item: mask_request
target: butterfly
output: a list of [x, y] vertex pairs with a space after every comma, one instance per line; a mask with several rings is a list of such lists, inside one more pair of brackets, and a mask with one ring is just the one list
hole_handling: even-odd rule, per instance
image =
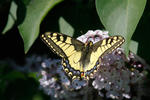
[[77, 79], [75, 78], [82, 79], [88, 79], [97, 71], [98, 67], [100, 64], [99, 58], [101, 58], [105, 55], [113, 51], [123, 44], [124, 40], [125, 41], [123, 37], [121, 36], [112, 36], [104, 39], [95, 43], [94, 45], [92, 41], [85, 43], [66, 35], [59, 33], [54, 33], [48, 32], [44, 34], [42, 34], [41, 38], [52, 51], [62, 57], [62, 65], [64, 70], [71, 79]]

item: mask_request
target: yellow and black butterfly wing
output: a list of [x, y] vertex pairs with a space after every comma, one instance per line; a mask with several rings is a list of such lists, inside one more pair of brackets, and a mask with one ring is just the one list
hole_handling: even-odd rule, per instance
[[68, 36], [63, 34], [57, 33], [52, 33], [48, 32], [44, 34], [41, 35], [43, 36], [41, 36], [43, 41], [47, 44], [47, 46], [51, 48], [53, 52], [57, 54], [63, 58], [66, 58], [70, 56], [76, 51], [79, 52], [77, 51], [81, 51], [81, 45], [83, 45], [83, 43]]
[[121, 36], [111, 36], [113, 37], [106, 38], [101, 41], [98, 42], [93, 45], [92, 44], [90, 56], [89, 60], [90, 58], [90, 62], [84, 69], [85, 71], [89, 71], [90, 72], [91, 70], [95, 70], [96, 68], [94, 67], [98, 67], [97, 66], [96, 62], [97, 63], [99, 58], [101, 57], [101, 58], [105, 55], [113, 51], [123, 44], [124, 40], [125, 41], [123, 37]]
[[123, 44], [125, 40], [124, 39], [122, 36], [111, 36], [113, 37], [106, 38], [101, 41], [98, 42], [93, 45], [93, 54], [92, 54], [93, 56], [95, 52], [96, 53], [100, 55], [100, 57], [103, 57], [104, 55], [113, 51]]
[[62, 64], [64, 68], [64, 69], [69, 75], [73, 77], [73, 73], [74, 74], [80, 75], [80, 71], [83, 71], [83, 67], [81, 65], [79, 60], [80, 60], [82, 53], [82, 49], [84, 46], [85, 45], [81, 42], [66, 35], [61, 34], [57, 33], [52, 33], [48, 32], [42, 35], [42, 39], [52, 50], [52, 51], [56, 53], [63, 58]]

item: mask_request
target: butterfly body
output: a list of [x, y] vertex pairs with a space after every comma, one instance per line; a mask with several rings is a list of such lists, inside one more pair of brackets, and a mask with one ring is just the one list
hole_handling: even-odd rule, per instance
[[42, 35], [42, 39], [52, 50], [54, 52], [63, 58], [62, 63], [64, 71], [73, 79], [76, 78], [87, 78], [87, 79], [92, 76], [97, 69], [99, 65], [99, 57], [101, 57], [101, 58], [106, 54], [113, 51], [114, 50], [121, 45], [124, 41], [123, 37], [119, 36], [110, 37], [98, 42], [94, 44], [90, 41], [84, 43], [69, 36], [58, 33], [46, 33]]

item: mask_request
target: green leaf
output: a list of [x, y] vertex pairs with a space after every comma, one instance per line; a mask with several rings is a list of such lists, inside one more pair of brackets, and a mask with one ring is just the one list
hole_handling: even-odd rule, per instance
[[61, 33], [71, 36], [73, 36], [74, 32], [74, 28], [62, 17], [60, 17], [59, 20], [59, 29]]
[[34, 79], [38, 81], [39, 77], [37, 76], [37, 72], [30, 72], [29, 74], [28, 72], [28, 77], [34, 78]]
[[146, 0], [113, 0], [96, 0], [96, 6], [97, 12], [99, 16], [101, 21], [106, 29], [107, 30], [112, 34], [110, 35], [121, 35], [125, 38], [126, 42], [124, 43], [123, 47], [125, 50], [126, 55], [128, 55], [130, 41], [133, 34], [140, 19], [144, 10], [146, 2]]
[[10, 11], [9, 11], [7, 23], [3, 31], [1, 32], [4, 34], [12, 28], [16, 21], [17, 17], [17, 7], [18, 7], [16, 3], [13, 1], [12, 0], [10, 7]]
[[133, 40], [131, 40], [130, 43], [129, 48], [133, 53], [137, 54], [138, 48], [138, 42], [137, 42]]
[[24, 43], [24, 47], [25, 53], [27, 53], [29, 49], [32, 45], [36, 38], [38, 37], [39, 33], [40, 24], [41, 22], [48, 12], [50, 10], [57, 4], [63, 0], [31, 0], [26, 7], [25, 19], [24, 20], [18, 27], [19, 29], [19, 31], [23, 39]]
[[7, 80], [11, 81], [9, 80], [14, 80], [20, 78], [21, 79], [25, 79], [25, 77], [23, 73], [17, 71], [13, 71], [8, 73], [6, 73], [8, 74], [4, 76], [3, 79]]
[[41, 96], [40, 94], [36, 94], [34, 95], [32, 100], [44, 100]]

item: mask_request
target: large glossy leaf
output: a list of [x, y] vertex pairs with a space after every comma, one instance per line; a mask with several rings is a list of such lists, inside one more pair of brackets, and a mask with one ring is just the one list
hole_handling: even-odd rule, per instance
[[48, 12], [50, 10], [58, 3], [62, 1], [63, 0], [30, 0], [30, 1], [26, 7], [26, 10], [25, 17], [22, 23], [21, 22], [19, 26], [18, 26], [20, 34], [21, 34], [22, 38], [23, 38], [24, 44], [25, 53], [27, 53], [27, 52], [37, 37], [38, 37], [40, 24], [41, 22]]
[[137, 54], [138, 48], [138, 44], [139, 46], [138, 42], [137, 42], [133, 40], [131, 40], [130, 43], [129, 48], [133, 53]]
[[2, 33], [4, 34], [12, 28], [15, 23], [17, 19], [17, 5], [13, 0], [11, 3], [9, 12], [8, 17], [7, 23]]
[[59, 29], [61, 33], [71, 36], [73, 36], [74, 32], [74, 28], [62, 17], [60, 17], [59, 20]]
[[144, 10], [146, 2], [146, 0], [113, 0], [96, 0], [96, 8], [101, 21], [106, 29], [107, 30], [109, 31], [111, 35], [118, 35], [118, 34], [123, 36], [124, 37], [126, 41], [123, 47], [125, 49], [126, 55], [128, 54], [130, 41], [133, 34], [140, 19]]

